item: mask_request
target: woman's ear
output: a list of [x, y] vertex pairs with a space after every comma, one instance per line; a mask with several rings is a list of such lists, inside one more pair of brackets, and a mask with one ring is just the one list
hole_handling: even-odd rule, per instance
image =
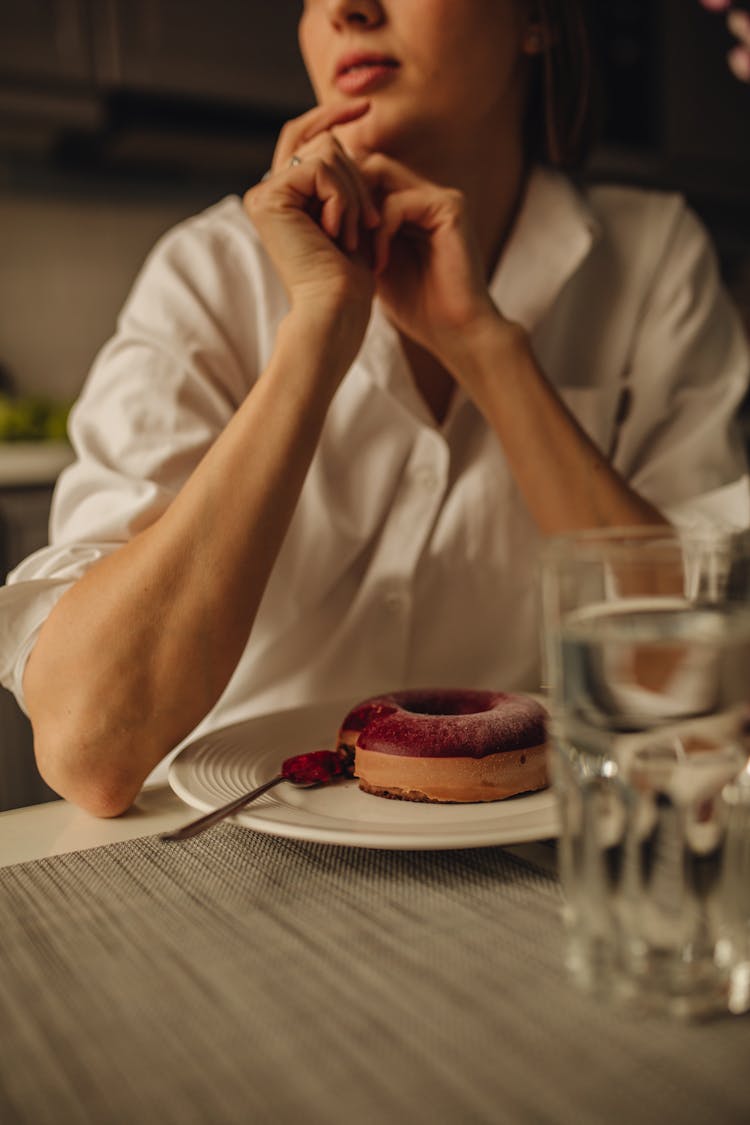
[[522, 42], [522, 49], [525, 55], [534, 56], [543, 52], [547, 45], [547, 38], [545, 29], [540, 22], [531, 22], [528, 26]]
[[532, 20], [526, 29], [526, 32], [523, 38], [522, 50], [525, 55], [541, 55], [545, 48], [549, 46], [549, 35], [548, 31], [541, 20]]

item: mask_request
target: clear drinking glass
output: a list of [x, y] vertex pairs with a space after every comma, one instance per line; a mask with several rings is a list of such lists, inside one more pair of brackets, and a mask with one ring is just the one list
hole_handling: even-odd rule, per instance
[[736, 917], [730, 940], [726, 914], [734, 853], [743, 846], [727, 834], [747, 832], [730, 815], [727, 793], [747, 763], [750, 708], [750, 643], [749, 556], [745, 539], [717, 533], [680, 533], [666, 527], [578, 533], [549, 543], [541, 572], [552, 733], [551, 771], [561, 811], [560, 870], [564, 893], [568, 967], [576, 981], [595, 993], [630, 997], [653, 1009], [692, 1017], [727, 1008], [732, 974], [737, 988], [740, 932]]
[[747, 767], [723, 790], [722, 799], [726, 821], [726, 852], [718, 889], [719, 913], [718, 932], [715, 959], [729, 977], [727, 1005], [730, 1012], [738, 1014], [750, 1011], [750, 772]]

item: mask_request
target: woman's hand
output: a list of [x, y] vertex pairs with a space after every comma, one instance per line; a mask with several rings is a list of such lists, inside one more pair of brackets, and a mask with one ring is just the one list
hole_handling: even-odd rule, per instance
[[426, 181], [394, 160], [375, 153], [361, 161], [360, 169], [375, 198], [381, 201], [382, 219], [374, 238], [377, 291], [393, 323], [401, 332], [434, 355], [454, 375], [468, 333], [488, 322], [500, 327], [504, 323], [488, 292], [480, 255], [469, 221], [463, 193]]
[[734, 7], [732, 0], [700, 0], [703, 6], [712, 11], [727, 11], [727, 28], [737, 38], [737, 43], [730, 51], [728, 55], [729, 66], [736, 77], [745, 82], [750, 82], [750, 15], [747, 11]]
[[750, 15], [746, 10], [734, 9], [729, 12], [727, 19], [727, 24], [730, 31], [737, 39], [737, 44], [729, 51], [728, 60], [730, 68], [736, 77], [745, 82], [750, 82]]
[[367, 113], [370, 105], [364, 101], [341, 107], [318, 107], [285, 125], [280, 135], [269, 176], [246, 193], [243, 203], [286, 287], [293, 309], [306, 308], [318, 319], [346, 317], [347, 325], [361, 341], [370, 313], [374, 282], [369, 255], [369, 233], [381, 219], [367, 188], [350, 158], [336, 139], [333, 128]]

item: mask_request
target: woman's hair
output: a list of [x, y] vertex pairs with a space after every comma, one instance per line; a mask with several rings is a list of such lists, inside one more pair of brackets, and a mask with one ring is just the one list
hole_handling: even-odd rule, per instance
[[589, 0], [532, 0], [533, 19], [540, 27], [542, 39], [541, 53], [534, 58], [534, 70], [527, 109], [526, 134], [530, 142], [529, 158], [572, 171], [583, 164], [596, 137], [599, 125], [599, 99], [594, 97], [596, 82], [594, 63], [592, 16]]

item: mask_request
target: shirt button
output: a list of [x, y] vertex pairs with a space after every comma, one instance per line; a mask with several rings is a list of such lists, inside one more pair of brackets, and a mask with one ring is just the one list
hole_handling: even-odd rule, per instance
[[437, 474], [435, 470], [427, 466], [419, 466], [414, 473], [414, 480], [420, 487], [431, 490], [435, 489], [439, 483]]
[[393, 591], [385, 595], [384, 604], [387, 611], [394, 616], [402, 615], [408, 609], [408, 595]]

